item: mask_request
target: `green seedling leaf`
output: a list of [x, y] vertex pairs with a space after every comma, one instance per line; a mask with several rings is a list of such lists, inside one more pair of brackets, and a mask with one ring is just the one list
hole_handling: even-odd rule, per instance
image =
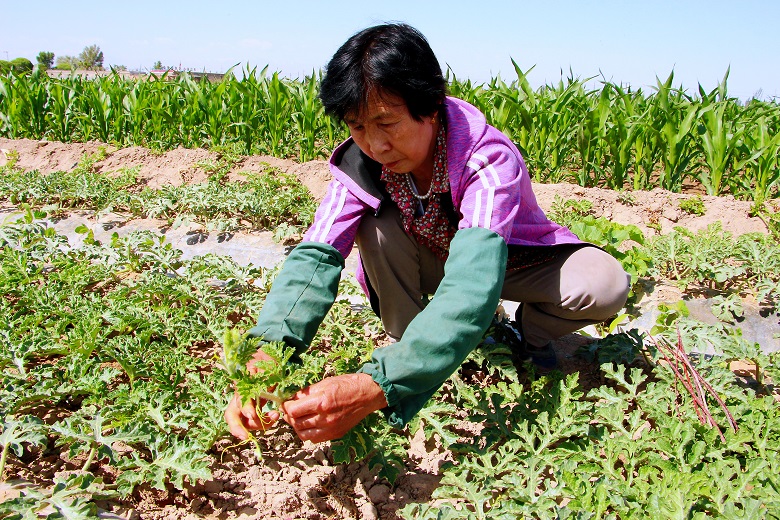
[[0, 518], [7, 520], [39, 520], [43, 514], [50, 512], [45, 518], [49, 519], [84, 520], [91, 520], [99, 518], [97, 506], [92, 500], [114, 497], [116, 493], [105, 489], [102, 479], [90, 474], [84, 473], [71, 475], [66, 478], [55, 478], [53, 485], [50, 489], [34, 487], [25, 487], [19, 488], [22, 496], [11, 500], [5, 501], [0, 505]]
[[[297, 363], [291, 361], [296, 351], [281, 342], [264, 342], [260, 339], [243, 334], [234, 329], [230, 329], [225, 332], [223, 344], [222, 366], [229, 377], [234, 381], [236, 388], [244, 403], [254, 399], [270, 400], [279, 406], [296, 392], [309, 384], [320, 375], [316, 364]], [[259, 348], [271, 359], [255, 361], [254, 366], [258, 371], [254, 374], [250, 374], [246, 367]]]
[[722, 321], [733, 324], [744, 317], [744, 309], [742, 300], [738, 294], [732, 294], [725, 297], [715, 297], [711, 309], [713, 314]]
[[247, 335], [242, 333], [236, 329], [226, 329], [223, 338], [222, 363], [222, 367], [232, 379], [237, 379], [246, 373], [246, 365], [260, 346], [260, 341]]
[[73, 415], [53, 425], [51, 429], [60, 435], [57, 441], [57, 445], [69, 445], [69, 457], [75, 457], [81, 453], [87, 452], [87, 458], [82, 470], [87, 471], [94, 460], [108, 459], [112, 463], [117, 463], [113, 446], [117, 442], [128, 444], [146, 440], [148, 436], [138, 425], [120, 428], [115, 428], [104, 425], [104, 418], [97, 412], [91, 420], [79, 415]]
[[3, 472], [9, 451], [12, 451], [17, 457], [21, 457], [23, 453], [23, 444], [28, 444], [38, 446], [45, 445], [46, 441], [43, 422], [35, 416], [26, 415], [17, 420], [12, 417], [7, 417], [2, 424], [2, 432], [0, 435], [0, 446], [2, 446], [2, 451], [0, 455], [0, 480], [2, 480]]
[[641, 351], [643, 347], [643, 339], [642, 334], [636, 329], [632, 329], [625, 332], [610, 335], [592, 342], [581, 347], [577, 350], [577, 354], [590, 362], [596, 361], [600, 364], [609, 363], [616, 363], [620, 364], [631, 363]]
[[90, 474], [82, 474], [80, 475], [73, 475], [64, 480], [56, 480], [50, 496], [45, 500], [64, 518], [70, 520], [84, 520], [98, 518], [96, 504], [87, 497], [98, 495], [102, 487], [102, 479], [97, 478]]
[[457, 423], [455, 416], [456, 409], [450, 404], [436, 401], [432, 401], [423, 408], [417, 415], [410, 424], [409, 429], [413, 436], [421, 427], [423, 429], [426, 439], [431, 439], [434, 433], [438, 435], [442, 444], [446, 446], [454, 444], [458, 439], [458, 435], [452, 432], [449, 428]]
[[123, 471], [117, 479], [117, 489], [122, 496], [128, 496], [140, 483], [148, 483], [153, 487], [160, 490], [166, 490], [168, 482], [177, 489], [184, 490], [184, 478], [191, 483], [201, 480], [208, 480], [213, 477], [209, 469], [210, 459], [201, 446], [177, 438], [173, 436], [161, 436], [155, 438], [148, 444], [151, 454], [150, 461], [136, 452], [132, 452], [132, 460], [126, 460], [120, 466]]

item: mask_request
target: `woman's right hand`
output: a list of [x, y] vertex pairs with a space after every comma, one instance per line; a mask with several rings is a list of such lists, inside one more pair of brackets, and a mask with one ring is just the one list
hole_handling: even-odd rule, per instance
[[[262, 417], [257, 414], [257, 409], [262, 408], [265, 404], [265, 400], [251, 400], [242, 406], [241, 398], [236, 391], [224, 414], [224, 417], [228, 425], [230, 433], [242, 440], [247, 440], [249, 436], [250, 431], [262, 430], [264, 431], [273, 425], [280, 418], [280, 414], [275, 411], [265, 413]], [[255, 374], [259, 371], [255, 365], [257, 361], [273, 359], [261, 350], [258, 350], [247, 364], [247, 368], [250, 374]]]

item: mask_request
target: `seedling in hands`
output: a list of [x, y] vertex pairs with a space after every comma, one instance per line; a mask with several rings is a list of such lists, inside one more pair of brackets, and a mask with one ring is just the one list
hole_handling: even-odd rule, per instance
[[[263, 342], [261, 338], [251, 337], [234, 329], [227, 329], [223, 338], [223, 353], [221, 361], [224, 369], [233, 382], [243, 406], [250, 402], [254, 402], [256, 412], [261, 421], [263, 432], [270, 424], [267, 419], [265, 403], [273, 403], [273, 407], [282, 414], [281, 405], [300, 389], [310, 384], [320, 373], [309, 365], [297, 363], [291, 361], [295, 351], [282, 342]], [[248, 437], [257, 447], [257, 442], [251, 432], [246, 431]], [[261, 349], [265, 359], [258, 359], [257, 353]]]

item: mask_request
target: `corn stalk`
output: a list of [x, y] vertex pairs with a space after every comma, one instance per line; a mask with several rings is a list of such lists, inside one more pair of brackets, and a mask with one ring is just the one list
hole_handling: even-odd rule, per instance
[[698, 150], [695, 145], [692, 133], [698, 113], [698, 106], [680, 89], [672, 89], [673, 72], [664, 83], [658, 81], [658, 91], [653, 99], [653, 107], [651, 111], [651, 123], [650, 130], [660, 151], [663, 167], [659, 181], [660, 187], [675, 192], [681, 191], [685, 177], [690, 175], [691, 167], [698, 155]]

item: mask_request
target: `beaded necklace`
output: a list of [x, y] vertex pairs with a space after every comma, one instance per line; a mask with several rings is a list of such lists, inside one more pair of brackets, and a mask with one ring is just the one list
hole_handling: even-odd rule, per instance
[[413, 181], [411, 172], [406, 174], [406, 181], [410, 191], [415, 198], [420, 201], [427, 200], [433, 192], [435, 181], [442, 178], [442, 174], [446, 163], [445, 132], [442, 124], [437, 133], [434, 157], [434, 167], [429, 189], [424, 195], [419, 195]]
[[[443, 208], [442, 198], [450, 192], [449, 180], [447, 172], [446, 131], [443, 124], [438, 131], [434, 154], [434, 172], [428, 193], [423, 195], [415, 195], [414, 186], [407, 175], [392, 172], [383, 167], [380, 178], [384, 183], [390, 197], [399, 209], [404, 230], [422, 245], [430, 248], [439, 259], [446, 260], [450, 243], [457, 229], [452, 223]], [[423, 201], [427, 202], [426, 207], [422, 207]]]

